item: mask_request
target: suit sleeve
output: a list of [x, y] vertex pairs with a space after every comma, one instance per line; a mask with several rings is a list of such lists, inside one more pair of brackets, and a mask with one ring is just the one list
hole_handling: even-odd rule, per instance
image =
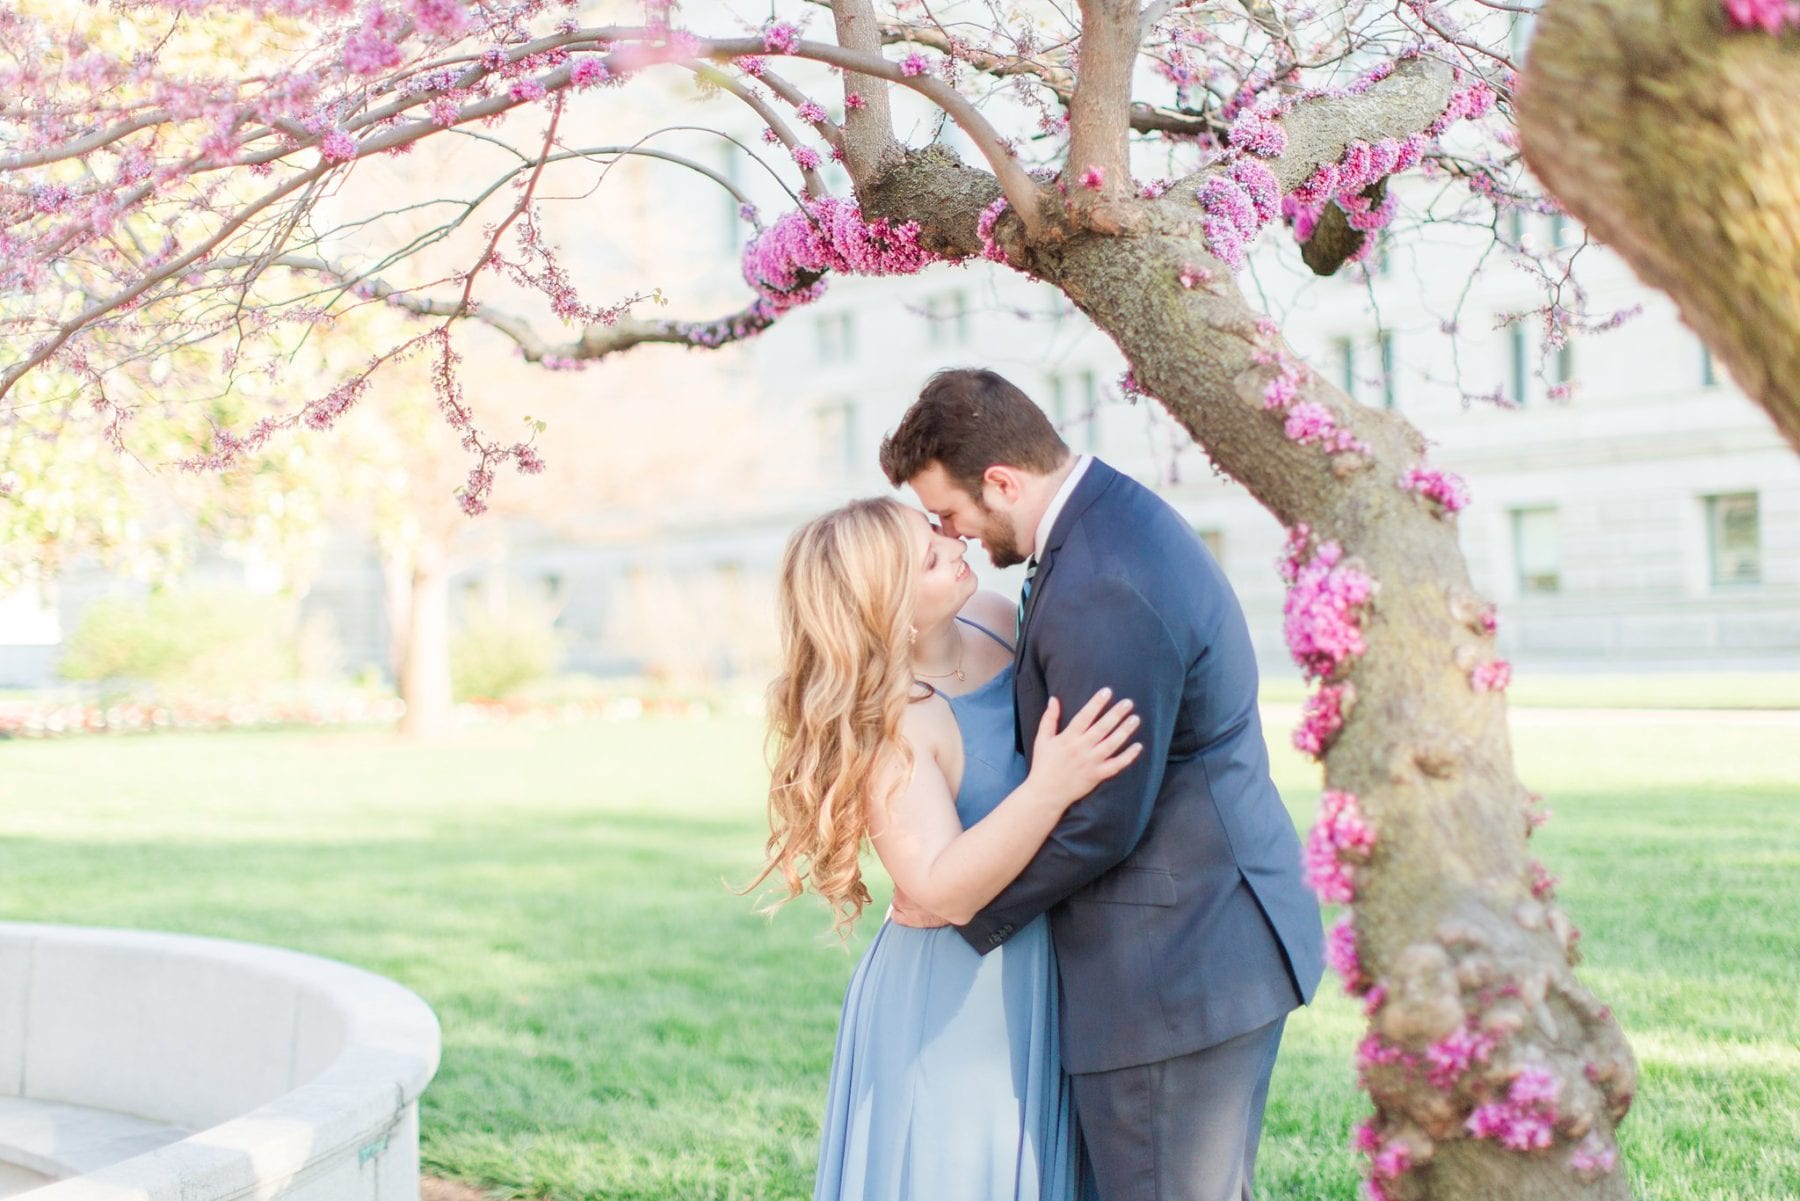
[[1101, 687], [1111, 687], [1116, 698], [1130, 698], [1141, 721], [1135, 740], [1143, 744], [1143, 752], [1129, 767], [1074, 804], [1020, 875], [958, 932], [982, 955], [1002, 944], [1012, 933], [1124, 860], [1142, 837], [1161, 787], [1184, 687], [1185, 666], [1161, 618], [1129, 583], [1116, 575], [1086, 578], [1036, 617], [1028, 651], [1042, 665], [1049, 694], [1060, 700], [1063, 714], [1074, 713]]

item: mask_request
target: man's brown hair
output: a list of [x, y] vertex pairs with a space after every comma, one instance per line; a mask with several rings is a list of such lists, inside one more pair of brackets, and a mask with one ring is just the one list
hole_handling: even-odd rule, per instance
[[1019, 389], [992, 370], [956, 368], [939, 371], [929, 379], [895, 431], [882, 440], [879, 463], [890, 482], [897, 487], [937, 461], [957, 484], [980, 500], [983, 474], [989, 466], [1006, 465], [1045, 475], [1065, 464], [1070, 451], [1042, 411]]

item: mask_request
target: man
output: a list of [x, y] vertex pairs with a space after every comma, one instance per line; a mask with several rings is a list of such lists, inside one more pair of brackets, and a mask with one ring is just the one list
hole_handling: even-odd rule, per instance
[[1134, 764], [1071, 808], [1024, 873], [959, 932], [979, 952], [988, 952], [1037, 915], [1048, 912], [1062, 976], [1062, 1052], [1103, 1201], [1248, 1201], [1270, 1075], [1287, 1013], [1310, 999], [1323, 971], [1319, 906], [1302, 879], [1300, 842], [1270, 777], [1257, 708], [1257, 672], [1242, 611], [1225, 577], [1198, 537], [1165, 501], [1097, 460], [1073, 456], [1040, 410], [1019, 390], [991, 370], [948, 370], [933, 376], [881, 450], [882, 469], [896, 486], [906, 481], [950, 535], [979, 539], [996, 566], [1027, 565], [1016, 654], [1015, 698], [1020, 748], [1026, 751], [1051, 695], [1068, 704], [1107, 686], [1136, 703], [1144, 752]]

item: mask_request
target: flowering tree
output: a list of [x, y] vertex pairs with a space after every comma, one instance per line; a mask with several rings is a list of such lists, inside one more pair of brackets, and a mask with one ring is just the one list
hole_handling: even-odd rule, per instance
[[[1288, 527], [1286, 637], [1317, 687], [1294, 741], [1323, 763], [1327, 787], [1308, 847], [1309, 873], [1322, 898], [1345, 907], [1330, 937], [1334, 965], [1369, 1017], [1356, 1062], [1374, 1112], [1358, 1131], [1372, 1198], [1625, 1197], [1613, 1130], [1631, 1104], [1636, 1066], [1610, 1012], [1574, 977], [1578, 934], [1526, 841], [1544, 814], [1512, 768], [1494, 608], [1473, 590], [1455, 535], [1462, 483], [1425, 462], [1425, 440], [1398, 415], [1361, 406], [1301, 362], [1235, 277], [1259, 236], [1294, 238], [1314, 272], [1334, 274], [1410, 226], [1397, 181], [1426, 176], [1464, 196], [1464, 217], [1546, 205], [1520, 173], [1506, 4], [1401, 4], [1080, 0], [1079, 11], [1028, 2], [930, 10], [918, 0], [829, 0], [754, 26], [720, 10], [685, 15], [665, 0], [597, 24], [550, 0], [117, 0], [104, 14], [39, 0], [0, 12], [0, 335], [0, 403], [13, 426], [78, 400], [122, 446], [134, 413], [171, 402], [155, 371], [173, 353], [207, 355], [220, 390], [279, 371], [285, 339], [376, 305], [419, 321], [322, 395], [272, 399], [253, 420], [211, 422], [189, 468], [232, 468], [297, 428], [331, 429], [366, 396], [373, 373], [401, 359], [426, 361], [440, 412], [472, 459], [460, 502], [471, 515], [486, 508], [499, 468], [541, 469], [532, 445], [485, 434], [463, 394], [457, 329], [477, 321], [546, 367], [577, 367], [649, 342], [712, 348], [752, 336], [819, 295], [832, 273], [898, 274], [979, 256], [1049, 282], [1115, 339], [1131, 366], [1125, 386], [1153, 398]], [[1781, 134], [1777, 91], [1795, 87], [1793, 40], [1733, 41], [1746, 19], [1779, 35], [1791, 18], [1782, 0], [1669, 0], [1684, 24], [1666, 38], [1714, 73], [1633, 93], [1686, 114], [1717, 111], [1721, 152], [1682, 143], [1683, 120], [1582, 97], [1596, 61], [1623, 75], [1640, 49], [1588, 32], [1600, 20], [1653, 40], [1627, 0], [1552, 0], [1527, 97], [1527, 151], [1582, 215], [1677, 292], [1695, 322], [1773, 412], [1797, 354], [1793, 206], [1772, 235], [1750, 205], [1782, 171], [1792, 201], [1793, 141], [1764, 176], [1733, 175], [1727, 138]], [[749, 298], [737, 310], [691, 321], [637, 316], [638, 295], [586, 299], [546, 231], [544, 178], [555, 163], [652, 155], [732, 192], [755, 231], [741, 262]], [[605, 93], [666, 74], [695, 76], [762, 126], [793, 206], [766, 223], [720, 171], [650, 144], [654, 128], [597, 148], [568, 140], [570, 114], [614, 102]], [[511, 163], [442, 224], [379, 244], [380, 214], [341, 216], [359, 165], [461, 136], [504, 145]], [[1714, 183], [1725, 241], [1740, 253], [1686, 273], [1661, 247], [1684, 244], [1687, 194], [1646, 182], [1701, 174]], [[896, 115], [925, 106], [959, 129], [978, 157], [899, 140]], [[1776, 233], [1787, 274], [1755, 290], [1737, 287], [1729, 265]], [[1539, 313], [1553, 340], [1596, 320], [1551, 288]], [[410, 273], [426, 248], [480, 229], [459, 263]], [[547, 325], [493, 303], [496, 283], [540, 294]], [[1742, 110], [1695, 100], [1741, 69]], [[541, 111], [544, 129], [523, 141], [508, 114]]]

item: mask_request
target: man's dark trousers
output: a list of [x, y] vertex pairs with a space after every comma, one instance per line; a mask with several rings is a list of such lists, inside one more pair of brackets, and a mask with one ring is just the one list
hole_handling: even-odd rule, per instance
[[1150, 1064], [1072, 1076], [1076, 1104], [1088, 1153], [1101, 1186], [1100, 1201], [1253, 1201], [1253, 1172], [1269, 1085], [1285, 1020], [1281, 1019], [1216, 1046]]

